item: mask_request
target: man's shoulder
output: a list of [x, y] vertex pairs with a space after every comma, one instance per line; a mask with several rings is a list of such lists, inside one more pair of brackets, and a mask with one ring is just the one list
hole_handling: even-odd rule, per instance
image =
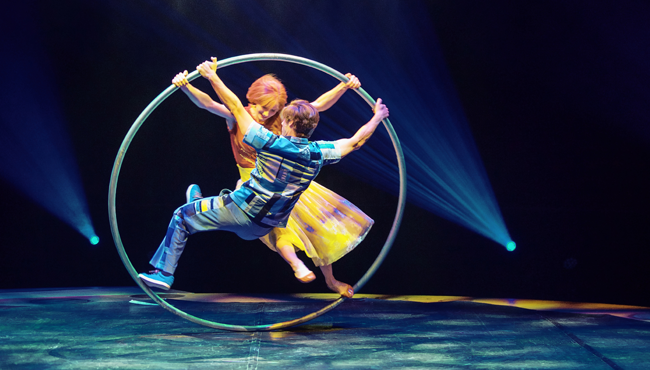
[[251, 121], [248, 128], [248, 132], [255, 131], [269, 131], [268, 129], [264, 128], [264, 126], [253, 120], [254, 121]]
[[318, 141], [310, 142], [310, 146], [314, 148], [321, 153], [323, 160], [330, 161], [337, 161], [341, 159], [341, 150], [337, 146], [334, 141], [326, 141], [320, 140]]
[[267, 129], [258, 123], [253, 121], [250, 124], [247, 131], [244, 135], [243, 142], [253, 147], [258, 149], [262, 147], [270, 140], [274, 140], [277, 136]]
[[335, 142], [333, 141], [329, 141], [320, 140], [316, 141], [309, 141], [310, 145], [312, 145], [322, 149], [323, 148], [327, 149], [334, 148], [335, 146]]

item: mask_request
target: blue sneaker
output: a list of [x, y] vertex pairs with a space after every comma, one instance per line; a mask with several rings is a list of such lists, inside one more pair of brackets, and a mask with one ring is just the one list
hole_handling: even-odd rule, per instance
[[142, 273], [138, 275], [143, 282], [150, 287], [153, 287], [165, 290], [169, 290], [174, 280], [174, 275], [165, 276], [161, 270], [156, 269], [146, 273]]
[[186, 203], [190, 203], [203, 198], [200, 187], [196, 184], [192, 184], [187, 188], [186, 195]]

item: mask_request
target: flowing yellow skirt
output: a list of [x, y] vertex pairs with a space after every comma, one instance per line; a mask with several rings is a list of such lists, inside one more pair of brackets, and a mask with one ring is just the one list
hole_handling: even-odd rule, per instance
[[[293, 210], [285, 228], [275, 228], [267, 235], [259, 239], [271, 249], [277, 252], [275, 246], [280, 237], [292, 244], [296, 250], [302, 250], [318, 266], [331, 264], [353, 250], [365, 237], [374, 223], [374, 221], [353, 204], [332, 191], [313, 181], [308, 188], [300, 197]], [[249, 180], [252, 169], [238, 167], [242, 181]]]

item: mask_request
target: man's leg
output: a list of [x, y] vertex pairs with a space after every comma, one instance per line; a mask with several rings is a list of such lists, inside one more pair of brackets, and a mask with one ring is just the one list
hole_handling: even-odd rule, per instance
[[183, 253], [188, 236], [198, 232], [220, 230], [235, 232], [242, 238], [248, 240], [256, 239], [268, 233], [271, 229], [262, 228], [252, 223], [249, 217], [242, 211], [226, 196], [204, 198], [185, 205], [176, 210], [168, 227], [167, 233], [150, 263], [156, 270], [147, 274], [140, 274], [141, 279], [149, 285], [168, 290], [173, 280], [173, 276], [182, 252]]
[[139, 274], [140, 279], [144, 281], [148, 286], [168, 290], [173, 283], [174, 279], [173, 275], [177, 266], [178, 261], [184, 249], [189, 233], [185, 224], [182, 210], [182, 206], [175, 211], [168, 227], [166, 235], [149, 263], [154, 267], [154, 270], [144, 273]]
[[168, 226], [167, 232], [163, 240], [150, 262], [151, 265], [160, 270], [173, 275], [177, 266], [180, 257], [184, 250], [187, 239], [190, 234], [187, 228], [182, 210], [183, 207], [179, 207], [175, 212]]

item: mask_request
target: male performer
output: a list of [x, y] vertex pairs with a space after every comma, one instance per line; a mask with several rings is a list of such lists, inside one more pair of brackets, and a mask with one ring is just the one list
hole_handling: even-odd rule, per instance
[[215, 197], [201, 198], [193, 201], [176, 209], [169, 225], [167, 233], [151, 262], [155, 270], [138, 275], [148, 286], [169, 290], [174, 280], [173, 275], [189, 235], [203, 231], [219, 230], [232, 231], [244, 240], [254, 240], [267, 234], [275, 227], [284, 227], [293, 207], [302, 193], [316, 176], [323, 165], [332, 164], [364, 145], [374, 132], [379, 123], [390, 115], [387, 108], [378, 98], [372, 119], [359, 129], [353, 137], [334, 141], [308, 142], [319, 121], [318, 111], [305, 100], [295, 100], [282, 110], [282, 136], [275, 135], [254, 121], [235, 94], [227, 88], [216, 74], [217, 62], [213, 56], [212, 61], [205, 61], [196, 68], [204, 78], [208, 79], [220, 99], [234, 116], [239, 130], [245, 133], [243, 142], [254, 148], [258, 154], [255, 167], [249, 180], [232, 193]]

